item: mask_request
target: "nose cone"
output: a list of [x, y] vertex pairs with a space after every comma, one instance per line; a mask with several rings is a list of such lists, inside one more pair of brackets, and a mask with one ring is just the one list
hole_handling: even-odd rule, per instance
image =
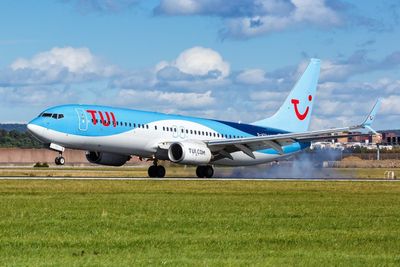
[[43, 127], [36, 124], [32, 121], [27, 125], [28, 132], [40, 141], [43, 141], [43, 132], [44, 128]]

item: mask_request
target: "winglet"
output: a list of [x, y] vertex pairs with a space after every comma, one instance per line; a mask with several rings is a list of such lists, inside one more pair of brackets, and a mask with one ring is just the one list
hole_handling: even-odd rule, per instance
[[377, 132], [373, 129], [371, 127], [372, 124], [380, 107], [381, 103], [381, 99], [379, 98], [376, 102], [374, 106], [367, 117], [362, 124], [362, 128], [365, 128], [370, 130], [374, 133], [377, 134]]

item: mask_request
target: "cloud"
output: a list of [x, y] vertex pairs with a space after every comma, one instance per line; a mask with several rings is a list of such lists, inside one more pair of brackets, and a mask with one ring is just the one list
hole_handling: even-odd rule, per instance
[[357, 50], [349, 57], [347, 59], [334, 61], [335, 60], [323, 60], [321, 67], [321, 81], [345, 81], [351, 77], [355, 75], [363, 73], [367, 73], [377, 71], [381, 71], [396, 68], [400, 65], [400, 51], [395, 51], [389, 54], [380, 60], [376, 60], [369, 58], [366, 50]]
[[283, 14], [292, 10], [293, 6], [290, 1], [272, 0], [268, 1], [250, 0], [235, 1], [213, 0], [161, 0], [159, 5], [155, 9], [155, 14], [172, 15], [209, 15], [225, 17], [234, 17], [251, 16], [270, 13], [279, 14]]
[[90, 81], [110, 77], [118, 73], [118, 68], [114, 66], [105, 64], [97, 57], [92, 54], [88, 48], [58, 47], [51, 48], [51, 50], [39, 53], [29, 59], [23, 58], [16, 59], [9, 67], [0, 73], [0, 84], [4, 86], [39, 84], [70, 83]]
[[264, 70], [260, 69], [248, 69], [239, 73], [239, 74], [236, 78], [237, 81], [241, 83], [248, 84], [259, 84], [267, 81], [265, 76], [266, 74]]
[[215, 99], [211, 96], [211, 90], [204, 93], [194, 93], [172, 92], [166, 92], [154, 90], [143, 90], [123, 89], [118, 92], [117, 99], [120, 99], [119, 104], [129, 104], [142, 105], [148, 108], [150, 106], [156, 106], [158, 110], [167, 108], [180, 109], [196, 109], [200, 108], [202, 109], [211, 105], [215, 103]]
[[196, 46], [183, 51], [175, 59], [170, 62], [164, 60], [159, 62], [157, 65], [150, 69], [139, 71], [128, 72], [115, 78], [110, 83], [112, 87], [121, 87], [126, 89], [139, 88], [156, 88], [159, 90], [204, 91], [208, 91], [210, 87], [215, 88], [229, 83], [228, 78], [230, 74], [230, 64], [224, 60], [218, 52], [212, 49]]
[[2, 106], [12, 107], [25, 106], [40, 106], [44, 106], [57, 105], [65, 103], [77, 103], [80, 98], [80, 94], [77, 92], [66, 87], [42, 86], [28, 86], [24, 87], [0, 87], [0, 93], [2, 97], [0, 102]]
[[209, 48], [197, 46], [186, 50], [181, 53], [171, 65], [176, 68], [183, 73], [192, 75], [197, 76], [204, 76], [213, 75], [218, 78], [223, 78], [229, 75], [230, 71], [230, 65], [224, 61], [221, 55], [217, 52]]
[[154, 13], [165, 15], [193, 15], [216, 16], [223, 18], [224, 28], [220, 31], [222, 38], [249, 38], [273, 32], [281, 31], [303, 25], [309, 25], [321, 27], [332, 27], [342, 26], [344, 22], [341, 14], [334, 9], [334, 5], [328, 5], [325, 0], [256, 0], [234, 1], [212, 0], [161, 0], [160, 4], [155, 9]]

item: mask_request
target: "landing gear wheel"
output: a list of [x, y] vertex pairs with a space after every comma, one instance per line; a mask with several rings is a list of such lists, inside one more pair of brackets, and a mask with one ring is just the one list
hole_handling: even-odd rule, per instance
[[207, 178], [211, 178], [213, 176], [214, 172], [213, 167], [209, 165], [207, 166], [205, 166], [204, 173], [205, 177]]
[[148, 170], [148, 176], [152, 178], [156, 177], [157, 175], [157, 166], [153, 165], [149, 167]]
[[166, 172], [164, 167], [160, 165], [153, 165], [148, 168], [148, 176], [152, 178], [159, 177], [157, 178], [162, 178], [164, 177]]
[[64, 165], [65, 163], [65, 158], [61, 156], [60, 158], [59, 156], [58, 162], [59, 160], [59, 165]]
[[157, 171], [157, 176], [158, 178], [162, 178], [164, 177], [166, 172], [164, 167], [160, 165], [159, 164], [156, 168], [158, 169], [156, 169]]
[[61, 156], [57, 157], [55, 159], [55, 164], [58, 165], [64, 165], [65, 163], [65, 158]]
[[213, 167], [209, 165], [205, 166], [198, 166], [196, 169], [196, 174], [198, 178], [211, 178], [213, 176], [214, 172]]
[[204, 166], [198, 166], [196, 169], [196, 174], [198, 178], [204, 178]]

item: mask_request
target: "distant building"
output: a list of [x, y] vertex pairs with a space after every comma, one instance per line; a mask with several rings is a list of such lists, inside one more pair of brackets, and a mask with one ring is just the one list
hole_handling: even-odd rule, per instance
[[382, 140], [381, 144], [386, 145], [396, 146], [400, 145], [400, 130], [386, 130], [384, 131], [380, 131], [378, 132], [382, 134]]
[[385, 130], [383, 131], [377, 131], [379, 132], [378, 136], [377, 134], [372, 135], [370, 134], [362, 135], [358, 135], [362, 132], [345, 132], [342, 134], [354, 134], [355, 136], [340, 137], [341, 133], [333, 134], [331, 139], [324, 142], [314, 142], [312, 148], [321, 148], [342, 149], [354, 147], [365, 147], [369, 149], [376, 149], [376, 144], [379, 144], [381, 148], [392, 149], [393, 147], [400, 146], [400, 130]]

